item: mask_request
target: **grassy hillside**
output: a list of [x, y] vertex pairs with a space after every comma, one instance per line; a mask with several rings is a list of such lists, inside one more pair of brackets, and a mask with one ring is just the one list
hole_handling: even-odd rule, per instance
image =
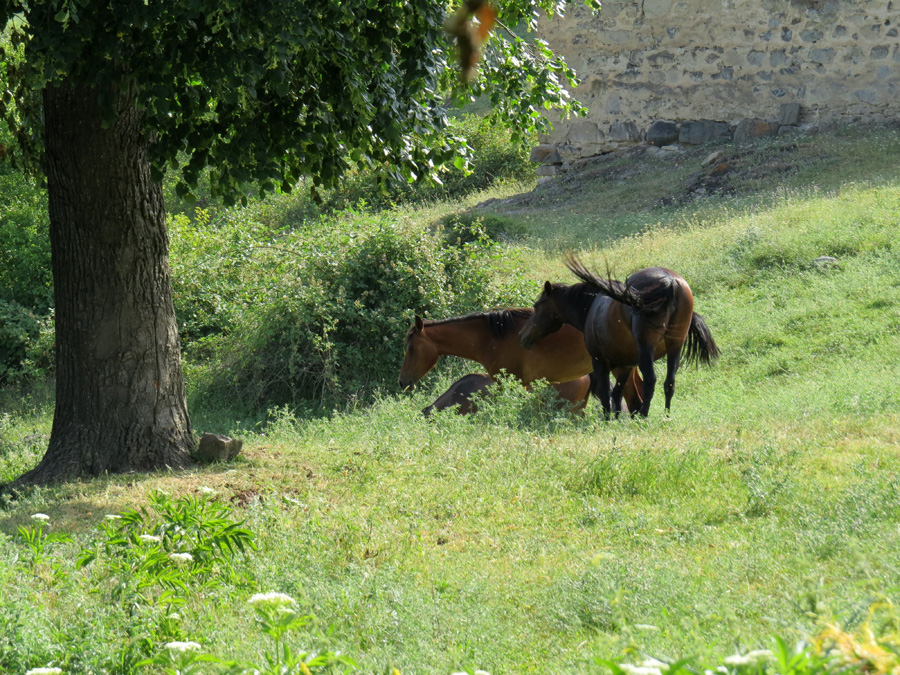
[[[167, 641], [196, 641], [205, 653], [261, 666], [278, 643], [257, 631], [277, 620], [246, 604], [251, 595], [275, 590], [296, 599], [298, 614], [316, 617], [285, 636], [292, 650], [344, 653], [364, 672], [449, 673], [456, 671], [586, 673], [609, 672], [598, 660], [626, 663], [691, 657], [695, 668], [723, 666], [728, 673], [819, 672], [816, 657], [840, 646], [857, 672], [896, 672], [900, 620], [893, 609], [900, 586], [900, 256], [896, 233], [900, 208], [900, 137], [895, 130], [868, 130], [776, 141], [746, 149], [723, 147], [723, 158], [703, 166], [710, 149], [661, 157], [612, 157], [543, 186], [504, 186], [459, 201], [393, 211], [398, 227], [428, 228], [450, 214], [476, 212], [502, 234], [491, 258], [493, 295], [515, 301], [535, 297], [543, 280], [568, 281], [561, 253], [572, 248], [591, 266], [620, 276], [645, 265], [665, 265], [683, 274], [724, 355], [714, 368], [682, 368], [670, 418], [657, 398], [649, 419], [601, 423], [595, 403], [584, 417], [567, 417], [514, 387], [507, 387], [475, 417], [442, 414], [427, 422], [418, 412], [456, 377], [478, 366], [448, 363], [411, 395], [397, 395], [388, 381], [372, 402], [350, 402], [327, 414], [274, 406], [262, 422], [195, 395], [193, 418], [198, 431], [220, 431], [244, 438], [244, 452], [234, 463], [182, 473], [119, 476], [36, 491], [7, 501], [0, 515], [0, 671], [16, 672], [53, 663], [67, 672], [163, 672]], [[0, 425], [0, 477], [7, 479], [37, 460], [49, 429], [49, 403], [40, 391], [26, 396], [6, 391]], [[800, 646], [795, 667], [725, 658], [776, 647], [775, 635]], [[210, 504], [225, 508], [221, 518], [241, 520], [258, 548], [230, 549], [237, 535], [207, 513]], [[172, 550], [195, 553], [185, 568], [166, 557]], [[868, 657], [852, 652], [868, 640]]]

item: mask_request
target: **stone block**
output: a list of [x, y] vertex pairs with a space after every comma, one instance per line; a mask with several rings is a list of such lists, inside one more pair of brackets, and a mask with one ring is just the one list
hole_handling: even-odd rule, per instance
[[643, 0], [642, 6], [645, 18], [659, 19], [670, 14], [672, 7], [672, 0]]
[[765, 137], [777, 136], [779, 126], [777, 123], [773, 123], [758, 119], [744, 119], [737, 124], [734, 134], [734, 143], [742, 143]]
[[553, 164], [545, 164], [538, 166], [536, 172], [538, 176], [545, 177], [551, 177], [557, 175], [559, 172], [559, 165]]
[[681, 125], [678, 137], [678, 142], [686, 144], [701, 145], [712, 141], [721, 140], [727, 140], [731, 134], [731, 127], [726, 123], [709, 120], [688, 121]]
[[639, 142], [641, 139], [640, 131], [635, 123], [631, 121], [624, 121], [618, 120], [611, 125], [608, 136], [611, 141], [634, 142]]
[[224, 435], [211, 433], [204, 433], [201, 437], [199, 444], [194, 454], [194, 460], [205, 463], [219, 461], [231, 461], [238, 455], [242, 448], [242, 441]]
[[537, 163], [548, 164], [561, 163], [563, 160], [558, 151], [556, 145], [552, 144], [540, 144], [532, 149], [530, 156], [530, 161]]
[[604, 135], [596, 123], [584, 120], [573, 123], [569, 128], [567, 135], [567, 139], [569, 143], [574, 145], [585, 144], [598, 144], [604, 142]]
[[791, 126], [799, 124], [800, 116], [800, 105], [796, 101], [791, 103], [785, 103], [780, 106], [778, 122], [781, 125]]
[[833, 61], [835, 54], [835, 49], [831, 48], [814, 48], [809, 50], [809, 60], [814, 63], [825, 65], [829, 64]]
[[649, 144], [660, 147], [672, 144], [678, 140], [679, 131], [678, 127], [674, 122], [662, 120], [658, 120], [653, 122], [647, 132], [646, 140]]

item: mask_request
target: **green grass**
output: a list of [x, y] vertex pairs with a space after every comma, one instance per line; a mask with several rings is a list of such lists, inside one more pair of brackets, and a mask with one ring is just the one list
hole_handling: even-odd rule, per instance
[[[583, 417], [567, 418], [512, 386], [472, 417], [443, 414], [428, 422], [418, 412], [455, 378], [478, 365], [449, 365], [427, 378], [413, 395], [387, 395], [307, 420], [285, 408], [271, 410], [266, 421], [237, 419], [226, 410], [194, 409], [196, 426], [244, 437], [245, 450], [235, 463], [180, 473], [118, 476], [35, 491], [6, 503], [0, 521], [0, 669], [16, 672], [53, 662], [77, 672], [126, 672], [131, 654], [154, 654], [167, 639], [193, 640], [220, 657], [260, 663], [269, 643], [259, 635], [246, 601], [254, 592], [290, 593], [317, 620], [292, 635], [295, 648], [343, 651], [365, 672], [443, 673], [480, 668], [492, 673], [605, 673], [595, 659], [623, 661], [694, 656], [698, 667], [714, 667], [729, 655], [772, 646], [772, 635], [793, 643], [820, 633], [827, 622], [856, 627], [876, 602], [897, 598], [900, 579], [900, 251], [896, 240], [900, 195], [895, 131], [803, 139], [804, 165], [788, 176], [759, 178], [743, 194], [666, 206], [648, 192], [664, 166], [643, 165], [639, 185], [593, 185], [576, 199], [595, 215], [608, 203], [617, 231], [591, 232], [589, 220], [532, 202], [524, 207], [529, 237], [505, 244], [522, 266], [512, 270], [499, 259], [497, 283], [536, 297], [542, 279], [568, 281], [559, 252], [572, 244], [590, 266], [622, 275], [643, 265], [662, 264], [683, 273], [724, 355], [714, 368], [682, 368], [669, 419], [656, 398], [649, 419], [600, 423], [596, 404]], [[259, 551], [237, 556], [214, 587], [187, 586], [177, 629], [166, 627], [154, 602], [116, 603], [98, 567], [75, 569], [76, 554], [95, 538], [106, 514], [144, 506], [152, 489], [195, 496], [201, 487], [212, 487], [254, 534]], [[33, 434], [49, 434], [49, 405], [36, 394], [18, 403], [9, 392], [0, 422], [0, 467], [6, 480], [37, 460]], [[49, 546], [48, 563], [32, 567], [18, 529], [37, 511], [50, 515], [49, 527], [74, 539]], [[403, 212], [424, 225], [493, 197], [498, 213], [514, 190], [507, 187], [454, 204]], [[871, 625], [878, 635], [897, 635], [897, 617], [890, 612]], [[838, 258], [834, 268], [813, 264], [820, 254]], [[763, 166], [773, 157], [755, 149]]]

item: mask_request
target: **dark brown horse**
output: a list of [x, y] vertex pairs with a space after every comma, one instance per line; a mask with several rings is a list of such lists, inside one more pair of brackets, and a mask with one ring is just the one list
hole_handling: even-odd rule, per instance
[[[477, 412], [478, 406], [477, 395], [482, 394], [495, 381], [490, 375], [480, 373], [466, 375], [456, 381], [440, 396], [431, 404], [421, 411], [428, 418], [434, 409], [438, 411], [457, 406], [456, 414], [468, 414]], [[553, 385], [561, 399], [570, 402], [572, 412], [581, 411], [584, 407], [592, 389], [590, 375], [573, 380]]]
[[[451, 355], [480, 362], [492, 379], [504, 371], [516, 377], [527, 387], [537, 379], [547, 379], [561, 396], [577, 409], [583, 409], [592, 387], [588, 375], [592, 370], [592, 362], [581, 332], [567, 325], [535, 342], [532, 349], [523, 349], [517, 335], [533, 313], [533, 308], [522, 308], [473, 313], [468, 315], [435, 321], [426, 321], [417, 316], [406, 337], [405, 354], [398, 381], [404, 389], [413, 386], [435, 366], [442, 355]], [[640, 408], [643, 391], [641, 379], [629, 371], [615, 374], [623, 380], [624, 399], [630, 410]]]
[[443, 410], [450, 407], [457, 406], [457, 414], [469, 414], [477, 411], [477, 404], [476, 395], [481, 394], [494, 382], [489, 375], [480, 373], [466, 375], [456, 381], [440, 397], [421, 411], [428, 418], [433, 410]]
[[570, 257], [566, 266], [583, 282], [569, 286], [547, 282], [534, 307], [534, 314], [520, 332], [521, 344], [527, 349], [565, 324], [583, 331], [586, 348], [591, 355], [594, 372], [593, 392], [600, 401], [608, 418], [610, 411], [609, 373], [613, 372], [617, 381], [616, 389], [624, 385], [620, 377], [637, 366], [643, 378], [644, 396], [638, 412], [646, 417], [654, 393], [656, 378], [653, 361], [667, 356], [667, 374], [664, 382], [665, 406], [668, 413], [674, 391], [675, 377], [683, 355], [686, 362], [699, 361], [708, 363], [720, 353], [702, 317], [693, 312], [693, 296], [688, 284], [679, 274], [664, 268], [647, 268], [634, 273], [624, 283], [598, 277], [586, 269], [577, 259]]

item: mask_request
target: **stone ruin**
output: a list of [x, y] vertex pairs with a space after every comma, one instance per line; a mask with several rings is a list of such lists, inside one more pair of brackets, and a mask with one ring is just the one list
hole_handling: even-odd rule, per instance
[[542, 138], [532, 154], [540, 176], [554, 176], [579, 160], [641, 143], [661, 147], [731, 140], [737, 142], [801, 130], [825, 129], [844, 124], [883, 123], [900, 118], [900, 9], [893, 0], [762, 0], [753, 4], [731, 0], [606, 0], [599, 15], [573, 3], [565, 17], [551, 19], [541, 29], [541, 36], [576, 69], [582, 82], [572, 94], [590, 108], [588, 117], [554, 121], [555, 130]]

